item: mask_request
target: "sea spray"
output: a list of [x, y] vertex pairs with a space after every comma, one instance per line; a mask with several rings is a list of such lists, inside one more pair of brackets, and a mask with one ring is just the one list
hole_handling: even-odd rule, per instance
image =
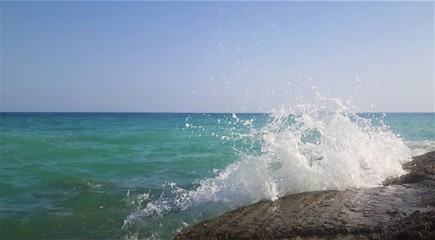
[[[333, 189], [376, 187], [386, 178], [403, 174], [402, 163], [410, 160], [411, 151], [386, 125], [373, 126], [370, 119], [360, 117], [350, 103], [339, 99], [323, 97], [319, 95], [315, 103], [284, 107], [270, 113], [270, 121], [262, 127], [254, 127], [253, 120], [244, 121], [239, 119], [237, 114], [233, 114], [232, 121], [225, 121], [232, 128], [230, 136], [221, 136], [222, 141], [243, 141], [251, 143], [251, 149], [239, 150], [237, 161], [229, 164], [214, 176], [198, 180], [190, 190], [178, 187], [176, 183], [169, 183], [160, 197], [155, 201], [147, 203], [146, 207], [138, 209], [125, 218], [123, 229], [127, 228], [137, 220], [141, 219], [145, 221], [149, 217], [161, 216], [173, 212], [213, 205], [229, 210], [264, 200], [273, 200], [286, 195], [300, 192]], [[237, 133], [232, 126], [237, 123], [251, 128], [249, 132]], [[186, 128], [193, 125], [186, 122]]]
[[[1, 113], [1, 150], [2, 161], [0, 189], [2, 197], [2, 221], [6, 227], [1, 229], [0, 238], [60, 238], [77, 237], [101, 239], [171, 239], [186, 226], [219, 216], [225, 212], [261, 198], [272, 199], [285, 192], [284, 185], [287, 180], [290, 191], [307, 191], [305, 186], [296, 181], [298, 175], [284, 174], [288, 179], [281, 180], [276, 176], [291, 164], [275, 157], [287, 151], [294, 155], [302, 155], [309, 166], [320, 168], [319, 163], [331, 157], [325, 158], [325, 153], [320, 146], [327, 150], [334, 148], [328, 146], [326, 134], [321, 135], [322, 123], [325, 127], [335, 122], [341, 128], [354, 126], [358, 131], [341, 131], [351, 136], [356, 134], [373, 136], [373, 147], [379, 155], [394, 156], [393, 151], [401, 148], [395, 141], [403, 141], [412, 151], [412, 155], [419, 155], [434, 150], [435, 113], [357, 113], [350, 103], [324, 98], [312, 104], [303, 104], [280, 108], [270, 113], [238, 113], [234, 114], [216, 113], [25, 113]], [[279, 141], [284, 142], [291, 137], [301, 144], [288, 144], [280, 150]], [[122, 222], [131, 214], [132, 219], [122, 231]], [[243, 187], [259, 185], [258, 191]], [[305, 182], [314, 181], [315, 174], [310, 175]], [[339, 124], [333, 117], [347, 120]], [[220, 182], [226, 192], [218, 190]], [[293, 152], [290, 146], [299, 147]], [[354, 137], [364, 147], [363, 141]], [[358, 154], [353, 154], [349, 159], [353, 159]], [[386, 151], [381, 151], [383, 144]]]

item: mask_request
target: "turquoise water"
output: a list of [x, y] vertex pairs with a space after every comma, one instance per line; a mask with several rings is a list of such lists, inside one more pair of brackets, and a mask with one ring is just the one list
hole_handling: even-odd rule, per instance
[[[303, 185], [287, 165], [287, 158], [303, 159], [310, 163], [307, 168], [316, 168], [316, 172], [329, 170], [320, 163], [344, 156], [345, 152], [341, 155], [332, 155], [327, 149], [339, 149], [362, 136], [346, 142], [332, 141], [341, 137], [333, 135], [327, 131], [341, 125], [347, 131], [343, 135], [362, 134], [367, 137], [367, 143], [374, 142], [372, 149], [387, 156], [390, 149], [396, 153], [392, 156], [407, 155], [400, 161], [406, 161], [412, 155], [418, 155], [435, 149], [435, 113], [412, 113], [360, 114], [347, 118], [342, 114], [329, 118], [308, 112], [299, 116], [290, 111], [284, 117], [270, 114], [203, 114], [181, 113], [1, 113], [0, 130], [1, 156], [0, 181], [0, 239], [141, 239], [152, 238], [170, 239], [183, 227], [218, 215], [226, 211], [263, 199], [273, 199], [289, 193], [318, 189], [370, 186], [377, 183], [366, 183], [364, 170], [340, 169], [341, 164], [336, 166], [347, 179], [346, 171], [356, 172], [359, 177], [345, 186], [338, 185], [332, 180], [329, 185]], [[349, 154], [362, 156], [366, 153], [352, 147], [363, 144], [347, 145]], [[370, 168], [372, 158], [360, 160]], [[398, 172], [377, 173], [381, 178]], [[295, 137], [300, 141], [293, 145], [287, 144]], [[263, 170], [272, 174], [261, 175]], [[270, 176], [280, 176], [277, 180]], [[283, 178], [293, 179], [284, 182]]]

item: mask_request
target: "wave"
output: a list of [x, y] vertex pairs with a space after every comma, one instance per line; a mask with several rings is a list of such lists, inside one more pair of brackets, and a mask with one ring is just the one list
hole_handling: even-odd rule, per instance
[[405, 143], [411, 150], [413, 158], [414, 156], [418, 156], [426, 153], [429, 152], [435, 151], [435, 141], [405, 141]]
[[[309, 191], [337, 189], [374, 187], [380, 184], [387, 178], [404, 174], [402, 163], [410, 160], [412, 155], [410, 148], [386, 126], [374, 126], [369, 119], [358, 116], [355, 110], [349, 103], [339, 99], [319, 97], [315, 103], [284, 107], [274, 111], [270, 114], [271, 120], [261, 128], [252, 128], [249, 133], [238, 134], [232, 135], [240, 139], [258, 143], [260, 147], [258, 151], [241, 151], [237, 161], [228, 165], [215, 176], [199, 180], [191, 190], [179, 187], [174, 183], [169, 184], [169, 194], [162, 194], [160, 198], [153, 202], [149, 202], [146, 207], [133, 212], [125, 219], [123, 229], [127, 228], [138, 219], [180, 211], [195, 207], [218, 203], [225, 206], [227, 211], [263, 200], [274, 200], [285, 195]], [[237, 115], [233, 114], [233, 118], [238, 120]]]

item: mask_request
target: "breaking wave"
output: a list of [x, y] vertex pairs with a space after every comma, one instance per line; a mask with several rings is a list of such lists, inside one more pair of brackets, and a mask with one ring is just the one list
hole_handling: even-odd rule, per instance
[[[349, 102], [338, 99], [319, 96], [314, 104], [301, 104], [276, 110], [270, 114], [270, 121], [262, 127], [258, 128], [252, 127], [248, 134], [233, 134], [233, 138], [245, 140], [255, 143], [260, 147], [255, 151], [240, 151], [236, 162], [227, 165], [225, 169], [216, 173], [214, 177], [205, 178], [198, 181], [193, 189], [186, 189], [179, 187], [174, 183], [169, 184], [170, 194], [164, 194], [158, 199], [147, 204], [145, 208], [139, 209], [129, 215], [124, 222], [124, 228], [128, 228], [136, 219], [145, 219], [150, 216], [157, 216], [196, 207], [218, 203], [225, 206], [227, 211], [263, 200], [274, 200], [285, 195], [309, 191], [337, 189], [374, 187], [380, 184], [387, 178], [403, 174], [402, 163], [411, 160], [411, 151], [404, 142], [384, 125], [373, 125], [370, 119], [359, 116]], [[236, 114], [232, 114], [235, 120], [240, 121]], [[252, 126], [252, 120], [243, 125]]]

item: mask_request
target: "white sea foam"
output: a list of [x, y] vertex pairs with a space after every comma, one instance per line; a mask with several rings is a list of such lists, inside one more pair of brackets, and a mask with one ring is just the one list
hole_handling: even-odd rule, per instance
[[[320, 96], [315, 104], [302, 104], [292, 107], [282, 108], [272, 112], [272, 120], [262, 128], [258, 129], [253, 128], [249, 134], [242, 134], [238, 137], [260, 142], [261, 150], [255, 154], [251, 152], [239, 152], [239, 160], [229, 165], [214, 177], [199, 180], [196, 189], [188, 190], [177, 187], [175, 183], [170, 186], [172, 195], [168, 197], [161, 196], [156, 202], [151, 202], [143, 209], [139, 209], [126, 218], [124, 224], [125, 228], [136, 219], [154, 215], [164, 214], [176, 210], [182, 210], [210, 203], [222, 203], [232, 209], [266, 199], [273, 200], [286, 195], [300, 192], [333, 189], [358, 188], [373, 187], [378, 185], [387, 178], [404, 174], [401, 164], [411, 159], [411, 151], [408, 146], [385, 126], [376, 127], [371, 124], [370, 120], [359, 117], [353, 109], [350, 104], [339, 99], [328, 99]], [[237, 116], [233, 115], [234, 119], [238, 120]]]
[[406, 141], [405, 144], [410, 148], [412, 152], [412, 156], [416, 156], [424, 154], [428, 152], [435, 151], [435, 141]]

